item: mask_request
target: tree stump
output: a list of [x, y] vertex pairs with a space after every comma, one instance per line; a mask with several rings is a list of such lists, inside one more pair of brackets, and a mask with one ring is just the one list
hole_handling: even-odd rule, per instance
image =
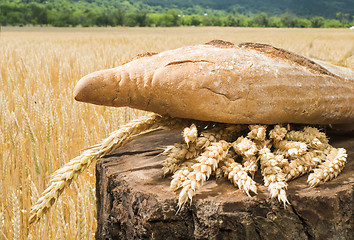
[[177, 213], [178, 194], [169, 188], [171, 177], [163, 178], [162, 167], [162, 161], [166, 156], [160, 154], [165, 146], [181, 141], [181, 132], [166, 130], [139, 138], [124, 146], [98, 162], [96, 169], [97, 218], [98, 224], [96, 239], [253, 239], [353, 239], [354, 220], [353, 216], [354, 162], [354, 136], [337, 136], [331, 137], [331, 144], [337, 147], [346, 147], [348, 154], [348, 161], [343, 171], [336, 179], [314, 188], [309, 188], [307, 184], [307, 174], [289, 183], [287, 194], [291, 205], [285, 207], [276, 200], [271, 200], [258, 171], [254, 180], [258, 183], [258, 194], [250, 197], [236, 188], [226, 179], [211, 179], [205, 183], [195, 196], [192, 204], [184, 207], [181, 211]]

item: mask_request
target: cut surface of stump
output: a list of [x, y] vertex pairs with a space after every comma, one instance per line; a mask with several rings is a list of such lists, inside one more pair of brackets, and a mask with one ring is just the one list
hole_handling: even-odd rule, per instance
[[343, 147], [347, 149], [348, 157], [347, 163], [341, 174], [337, 178], [313, 188], [309, 188], [307, 181], [308, 174], [297, 179], [289, 182], [287, 193], [291, 205], [285, 208], [276, 200], [271, 200], [259, 172], [255, 176], [259, 193], [250, 197], [235, 187], [225, 178], [217, 180], [213, 177], [203, 185], [194, 198], [192, 204], [188, 204], [177, 213], [178, 192], [169, 189], [171, 177], [163, 178], [162, 161], [167, 157], [161, 154], [165, 146], [181, 141], [180, 131], [171, 131], [167, 130], [148, 135], [135, 140], [102, 159], [97, 163], [96, 174], [98, 225], [96, 239], [344, 239], [349, 239], [353, 238], [354, 220], [353, 214], [354, 164], [354, 136], [330, 136], [333, 147]]

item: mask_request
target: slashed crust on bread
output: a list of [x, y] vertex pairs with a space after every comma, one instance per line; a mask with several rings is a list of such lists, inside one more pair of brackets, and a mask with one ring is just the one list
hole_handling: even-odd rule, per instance
[[123, 65], [132, 61], [145, 57], [150, 57], [159, 53], [155, 52], [146, 52], [144, 53], [138, 54], [134, 57], [133, 58], [128, 60], [129, 61], [125, 61], [122, 65]]
[[221, 48], [233, 48], [236, 46], [232, 43], [227, 41], [219, 40], [213, 40], [204, 44], [209, 45], [210, 45]]
[[308, 68], [312, 70], [321, 74], [325, 74], [326, 75], [335, 77], [337, 75], [335, 75], [320, 65], [309, 59], [300, 55], [296, 54], [280, 48], [277, 48], [267, 44], [257, 43], [242, 43], [237, 46], [241, 47], [245, 47], [254, 49], [259, 51], [265, 53], [291, 61]]

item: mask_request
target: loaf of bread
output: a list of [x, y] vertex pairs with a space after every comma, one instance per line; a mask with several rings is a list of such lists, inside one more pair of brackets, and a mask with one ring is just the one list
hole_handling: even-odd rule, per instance
[[246, 43], [236, 46], [231, 43], [217, 40], [204, 44], [184, 47], [155, 54], [147, 54], [116, 68], [96, 72], [83, 77], [74, 89], [75, 100], [96, 104], [119, 107], [125, 106], [180, 118], [189, 118], [199, 120], [241, 124], [265, 124], [288, 123], [323, 124], [354, 124], [354, 74], [352, 69], [338, 67], [327, 63], [317, 62], [290, 52], [264, 44]]

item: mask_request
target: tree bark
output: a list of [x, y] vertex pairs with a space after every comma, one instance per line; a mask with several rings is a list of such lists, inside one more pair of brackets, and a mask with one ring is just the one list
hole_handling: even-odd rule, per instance
[[314, 188], [309, 188], [307, 184], [307, 174], [289, 183], [287, 194], [291, 204], [285, 208], [276, 200], [271, 200], [259, 172], [256, 173], [255, 180], [258, 184], [258, 194], [250, 197], [236, 188], [226, 179], [218, 179], [212, 178], [203, 185], [194, 198], [192, 204], [185, 207], [177, 213], [178, 194], [169, 188], [171, 177], [163, 178], [162, 167], [162, 161], [166, 157], [160, 154], [165, 146], [181, 141], [181, 131], [170, 131], [166, 130], [139, 138], [126, 145], [98, 162], [96, 169], [97, 218], [98, 226], [95, 239], [253, 239], [353, 239], [354, 219], [353, 215], [354, 183], [354, 136], [333, 136], [330, 143], [336, 147], [346, 147], [348, 155], [347, 163], [343, 171], [336, 179]]

